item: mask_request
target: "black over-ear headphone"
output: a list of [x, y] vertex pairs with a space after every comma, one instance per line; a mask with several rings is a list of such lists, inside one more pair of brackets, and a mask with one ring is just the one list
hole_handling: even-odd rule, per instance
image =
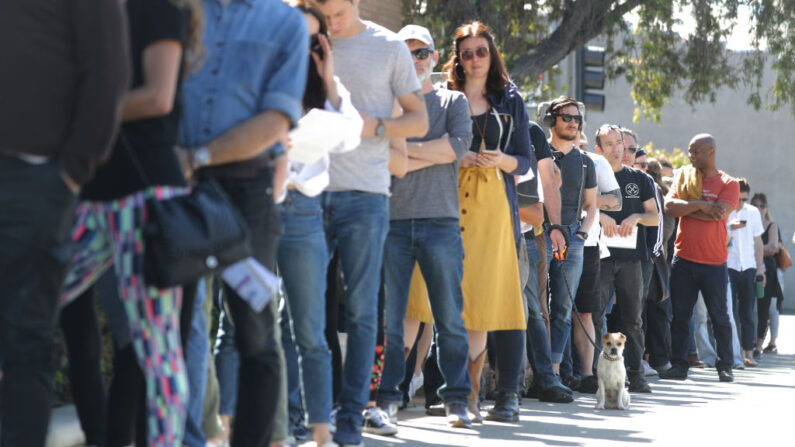
[[[556, 121], [557, 114], [553, 113], [552, 107], [552, 103], [550, 103], [545, 114], [542, 119], [543, 124], [549, 128], [551, 128], [555, 125]], [[578, 124], [578, 130], [582, 131], [583, 126], [584, 116], [580, 115], [580, 121]], [[579, 106], [578, 107], [578, 113], [581, 113]]]

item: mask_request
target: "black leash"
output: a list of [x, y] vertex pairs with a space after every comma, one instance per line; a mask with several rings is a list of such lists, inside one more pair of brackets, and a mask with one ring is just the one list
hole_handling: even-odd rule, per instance
[[570, 299], [572, 303], [572, 308], [580, 324], [580, 327], [582, 331], [586, 336], [588, 340], [594, 348], [594, 354], [597, 355], [601, 353], [602, 351], [596, 344], [593, 338], [587, 332], [584, 327], [582, 319], [577, 309], [575, 300], [573, 296], [573, 293], [566, 276], [565, 270], [563, 267], [565, 260], [565, 249], [564, 251], [564, 255], [559, 258], [556, 253], [555, 259], [559, 264], [561, 275], [562, 276]]

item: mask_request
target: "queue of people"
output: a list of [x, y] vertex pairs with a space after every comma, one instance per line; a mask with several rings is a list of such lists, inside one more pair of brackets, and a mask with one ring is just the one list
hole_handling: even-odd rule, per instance
[[[0, 446], [44, 446], [52, 396], [54, 323], [60, 323], [67, 343], [72, 393], [88, 446], [279, 446], [311, 441], [322, 447], [363, 445], [362, 432], [399, 436], [400, 411], [422, 386], [428, 412], [455, 428], [473, 428], [485, 421], [516, 422], [523, 397], [564, 404], [598, 389], [596, 370], [603, 332], [626, 334], [625, 362], [630, 392], [653, 393], [646, 376], [684, 381], [690, 367], [715, 366], [720, 381], [733, 381], [732, 368], [758, 367], [763, 353], [777, 353], [778, 314], [783, 297], [777, 262], [781, 237], [762, 192], [750, 197], [750, 184], [716, 167], [717, 140], [707, 133], [694, 136], [689, 145], [690, 165], [674, 170], [669, 160], [648, 158], [633, 130], [610, 124], [598, 126], [589, 151], [583, 103], [565, 95], [539, 106], [537, 118], [529, 116], [520, 89], [511, 81], [491, 29], [479, 20], [459, 26], [439, 85], [430, 76], [440, 61], [433, 34], [425, 27], [409, 24], [396, 34], [359, 16], [359, 0], [129, 0], [121, 2], [27, 0], [0, 5], [0, 54], [18, 62], [0, 71], [0, 81], [15, 88], [0, 106], [0, 178], [8, 211], [0, 219], [0, 341], [2, 422]], [[149, 277], [148, 232], [156, 204], [191, 194], [191, 186], [208, 180], [218, 185], [245, 229], [253, 263], [280, 276], [282, 289], [257, 306], [241, 282], [231, 282], [224, 269], [182, 286], [156, 287]], [[317, 115], [334, 118], [324, 153], [310, 160], [291, 156], [310, 143], [291, 139], [289, 131]], [[106, 388], [100, 364], [101, 345], [95, 299], [99, 295], [114, 345], [112, 381]], [[701, 305], [718, 346], [710, 347], [707, 325], [696, 323]], [[487, 390], [484, 370], [497, 377]], [[36, 48], [19, 49], [20, 37]]]

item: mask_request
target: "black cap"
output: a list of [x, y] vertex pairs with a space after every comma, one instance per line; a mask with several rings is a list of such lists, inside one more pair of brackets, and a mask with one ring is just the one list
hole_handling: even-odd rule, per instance
[[635, 158], [636, 158], [648, 155], [647, 154], [642, 148], [639, 148], [635, 153]]

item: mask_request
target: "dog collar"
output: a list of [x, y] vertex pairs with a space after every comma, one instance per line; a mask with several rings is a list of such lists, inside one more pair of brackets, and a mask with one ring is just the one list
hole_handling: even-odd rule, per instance
[[620, 356], [611, 357], [605, 352], [603, 350], [602, 357], [610, 361], [617, 361], [622, 357]]

